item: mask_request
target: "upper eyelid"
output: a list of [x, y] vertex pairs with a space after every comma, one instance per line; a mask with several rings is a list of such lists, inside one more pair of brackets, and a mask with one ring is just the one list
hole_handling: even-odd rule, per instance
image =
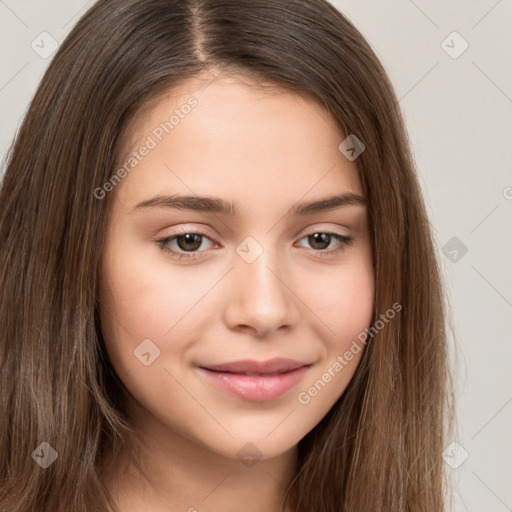
[[320, 223], [321, 224], [316, 224], [312, 225], [305, 228], [299, 232], [298, 236], [302, 237], [310, 234], [317, 233], [325, 233], [336, 234], [342, 236], [351, 236], [351, 232], [348, 227], [345, 228], [349, 231], [346, 233], [341, 233], [337, 231], [342, 227], [335, 228], [329, 227], [324, 224]]
[[[317, 223], [302, 229], [297, 236], [303, 237], [315, 233], [325, 233], [336, 234], [342, 236], [351, 236], [352, 232], [348, 226], [344, 227], [349, 231], [346, 233], [341, 233], [336, 230], [341, 228], [341, 225], [336, 229], [321, 223]], [[193, 233], [201, 234], [209, 238], [213, 239], [217, 238], [216, 235], [210, 235], [210, 229], [202, 226], [200, 227], [190, 227], [178, 228], [178, 231], [162, 238], [171, 238], [182, 234]]]

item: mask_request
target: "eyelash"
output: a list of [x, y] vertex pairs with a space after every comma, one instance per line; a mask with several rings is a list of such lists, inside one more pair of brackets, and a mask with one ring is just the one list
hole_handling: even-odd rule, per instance
[[[183, 236], [187, 234], [193, 234], [210, 239], [210, 237], [205, 233], [201, 231], [186, 231], [156, 241], [155, 242], [163, 252], [170, 254], [179, 259], [184, 259], [193, 260], [199, 258], [198, 253], [183, 253], [169, 248], [169, 242], [180, 236]], [[340, 246], [336, 249], [326, 250], [319, 250], [311, 249], [314, 251], [321, 257], [329, 257], [334, 256], [343, 250], [344, 250], [345, 246], [351, 245], [354, 241], [353, 237], [349, 235], [341, 235], [337, 233], [319, 231], [315, 231], [311, 233], [304, 235], [300, 240], [316, 234], [325, 234], [335, 238], [340, 242]]]

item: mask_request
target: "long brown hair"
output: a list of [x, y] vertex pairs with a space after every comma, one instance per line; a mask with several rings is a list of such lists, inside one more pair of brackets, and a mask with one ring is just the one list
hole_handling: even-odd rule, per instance
[[[103, 455], [120, 453], [133, 431], [122, 409], [123, 384], [108, 361], [99, 323], [98, 277], [112, 193], [99, 200], [92, 192], [110, 179], [119, 159], [122, 136], [131, 120], [150, 99], [179, 82], [213, 68], [242, 73], [312, 96], [324, 105], [346, 135], [355, 134], [366, 146], [356, 162], [368, 202], [376, 284], [374, 322], [395, 303], [401, 304], [401, 311], [369, 340], [358, 368], [347, 390], [320, 423], [300, 441], [298, 462], [285, 499], [296, 512], [430, 512], [444, 510], [445, 485], [442, 461], [446, 413], [449, 402], [444, 298], [440, 270], [400, 108], [388, 76], [367, 42], [347, 18], [325, 0], [100, 0], [80, 20], [59, 49], [40, 84], [9, 155], [0, 193], [0, 366], [0, 509], [6, 511], [108, 511], [113, 507], [104, 483]], [[58, 455], [57, 461], [44, 469], [31, 459], [41, 443], [48, 443]]]

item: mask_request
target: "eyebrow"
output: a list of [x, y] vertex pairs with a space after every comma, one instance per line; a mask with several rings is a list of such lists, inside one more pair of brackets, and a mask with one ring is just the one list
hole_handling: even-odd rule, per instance
[[[133, 210], [145, 209], [149, 208], [158, 207], [172, 208], [182, 210], [203, 212], [228, 215], [233, 216], [237, 215], [238, 209], [235, 202], [213, 197], [186, 196], [180, 195], [159, 195], [143, 201], [137, 204]], [[299, 202], [291, 206], [289, 213], [296, 216], [304, 216], [319, 212], [329, 211], [335, 209], [346, 206], [367, 206], [367, 199], [357, 194], [350, 192], [346, 192], [307, 202]]]

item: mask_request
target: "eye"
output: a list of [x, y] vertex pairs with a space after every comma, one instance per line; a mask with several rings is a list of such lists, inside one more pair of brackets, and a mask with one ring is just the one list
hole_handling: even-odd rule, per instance
[[[206, 233], [198, 231], [186, 231], [155, 241], [162, 251], [180, 259], [185, 259], [192, 260], [198, 258], [200, 253], [213, 246], [219, 246], [210, 239]], [[332, 256], [343, 250], [345, 246], [353, 243], [353, 236], [327, 232], [315, 232], [304, 237], [299, 241], [306, 240], [311, 244], [313, 250], [320, 256]], [[204, 247], [205, 240], [209, 241], [210, 247]], [[338, 246], [333, 249], [332, 246], [337, 240]], [[204, 250], [200, 251], [201, 247]]]
[[213, 245], [215, 245], [207, 235], [206, 233], [201, 232], [189, 231], [167, 237], [156, 242], [162, 251], [169, 253], [181, 259], [193, 259], [199, 257], [196, 255], [201, 246], [204, 250], [204, 241], [207, 240]]
[[[343, 250], [345, 246], [351, 244], [354, 240], [352, 236], [326, 232], [315, 232], [304, 237], [300, 240], [307, 240], [315, 251], [321, 256], [331, 256]], [[338, 241], [338, 247], [330, 250], [325, 250], [332, 246], [331, 243]]]

